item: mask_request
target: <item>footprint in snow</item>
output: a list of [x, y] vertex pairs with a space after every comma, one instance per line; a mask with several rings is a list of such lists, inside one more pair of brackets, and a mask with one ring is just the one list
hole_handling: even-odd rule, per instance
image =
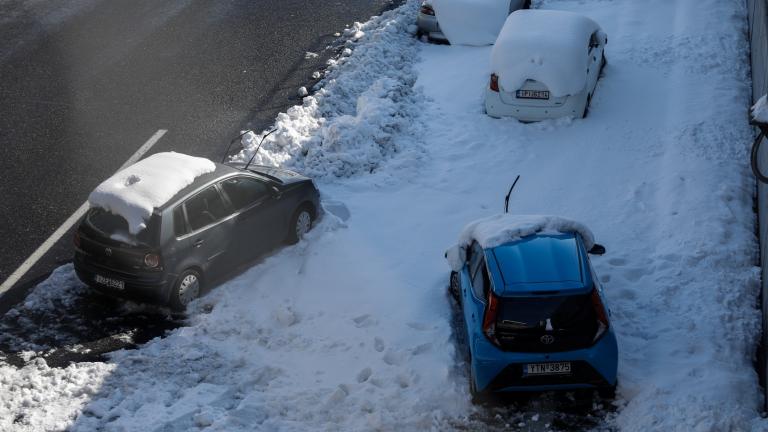
[[628, 289], [625, 289], [618, 291], [619, 297], [623, 299], [629, 300], [633, 300], [637, 299], [637, 294], [635, 291]]
[[383, 352], [385, 348], [384, 340], [378, 337], [374, 337], [374, 349], [378, 352]]
[[396, 377], [396, 381], [399, 386], [399, 387], [404, 389], [410, 386], [410, 379], [406, 376], [401, 374]]
[[434, 327], [424, 323], [415, 322], [407, 323], [408, 327], [409, 327], [415, 330], [421, 331], [425, 331], [433, 329]]
[[623, 258], [612, 258], [608, 260], [608, 263], [613, 266], [623, 266], [627, 264], [627, 260]]
[[365, 368], [359, 372], [356, 378], [358, 383], [362, 383], [366, 381], [370, 378], [372, 374], [372, 369], [369, 367]]
[[631, 268], [624, 271], [622, 275], [627, 280], [633, 282], [637, 281], [648, 273], [648, 269], [642, 268]]
[[419, 345], [412, 350], [412, 355], [417, 356], [415, 355], [420, 355], [429, 352], [432, 348], [432, 344], [430, 343], [425, 343], [420, 345]]
[[376, 324], [378, 322], [369, 315], [371, 314], [366, 314], [353, 318], [354, 325], [358, 328], [364, 328], [369, 327]]

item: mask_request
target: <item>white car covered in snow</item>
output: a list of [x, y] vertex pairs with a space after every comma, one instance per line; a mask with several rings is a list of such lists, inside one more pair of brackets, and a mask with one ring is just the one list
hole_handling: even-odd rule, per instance
[[[417, 19], [418, 35], [427, 36], [430, 41], [458, 44], [479, 45], [488, 45], [493, 43], [497, 37], [507, 15], [519, 9], [528, 9], [531, 5], [531, 0], [424, 0], [421, 5]], [[440, 16], [448, 30], [444, 33], [436, 15], [436, 7], [438, 7]]]
[[591, 99], [602, 70], [606, 63], [604, 52], [607, 37], [598, 24], [589, 18], [571, 12], [550, 10], [520, 10], [511, 14], [507, 19], [492, 51], [490, 83], [486, 91], [485, 104], [486, 113], [493, 117], [511, 116], [523, 121], [537, 121], [568, 116], [583, 117], [587, 115]]

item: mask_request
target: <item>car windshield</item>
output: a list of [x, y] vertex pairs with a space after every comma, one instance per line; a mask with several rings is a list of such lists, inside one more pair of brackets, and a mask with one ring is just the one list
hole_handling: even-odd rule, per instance
[[553, 330], [562, 329], [574, 329], [585, 325], [592, 326], [595, 321], [595, 313], [591, 301], [591, 294], [580, 295], [545, 297], [525, 297], [503, 298], [499, 306], [498, 323], [503, 326], [511, 328], [546, 328], [548, 319]]
[[577, 244], [574, 235], [570, 234], [560, 235], [537, 235], [528, 237], [509, 245], [497, 247], [493, 251], [504, 281], [506, 285], [560, 282], [569, 281], [580, 282], [582, 278]]
[[100, 208], [93, 208], [87, 214], [86, 219], [89, 225], [103, 236], [110, 239], [127, 245], [136, 246], [141, 244], [146, 245], [153, 246], [158, 243], [158, 233], [159, 217], [153, 214], [146, 228], [135, 235], [131, 234], [128, 229], [128, 223], [122, 216], [116, 215]]

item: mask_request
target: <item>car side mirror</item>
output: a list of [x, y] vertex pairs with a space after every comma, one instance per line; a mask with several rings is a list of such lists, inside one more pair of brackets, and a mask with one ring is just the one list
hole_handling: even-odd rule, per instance
[[595, 243], [592, 248], [588, 251], [589, 254], [596, 255], [602, 255], [606, 253], [606, 249], [603, 245]]
[[454, 245], [445, 252], [445, 256], [452, 271], [459, 272], [464, 266], [467, 260], [466, 247], [457, 245]]
[[598, 37], [600, 41], [603, 45], [607, 45], [608, 41], [608, 38], [606, 33], [602, 31], [599, 31], [598, 33]]

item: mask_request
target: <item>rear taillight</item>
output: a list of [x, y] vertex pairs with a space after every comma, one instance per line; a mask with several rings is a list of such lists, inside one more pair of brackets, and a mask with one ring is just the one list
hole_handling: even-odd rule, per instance
[[80, 235], [78, 231], [75, 231], [73, 238], [73, 242], [75, 247], [80, 249], [81, 243]]
[[495, 92], [499, 92], [498, 77], [496, 74], [491, 74], [490, 81], [490, 90]]
[[434, 16], [435, 14], [434, 10], [432, 6], [427, 4], [422, 4], [420, 9], [420, 13], [427, 15]]
[[496, 333], [496, 328], [497, 312], [499, 301], [498, 297], [494, 294], [492, 289], [489, 289], [485, 312], [483, 322], [483, 331], [486, 336], [493, 344], [498, 346], [500, 345], [495, 335]]
[[158, 254], [153, 253], [149, 253], [145, 255], [144, 259], [144, 263], [146, 267], [151, 268], [155, 268], [159, 266], [160, 262], [160, 258]]
[[609, 326], [609, 323], [607, 313], [597, 289], [598, 288], [592, 289], [591, 299], [594, 310], [597, 317], [598, 323], [598, 328], [594, 337], [593, 342], [596, 341], [605, 333]]

